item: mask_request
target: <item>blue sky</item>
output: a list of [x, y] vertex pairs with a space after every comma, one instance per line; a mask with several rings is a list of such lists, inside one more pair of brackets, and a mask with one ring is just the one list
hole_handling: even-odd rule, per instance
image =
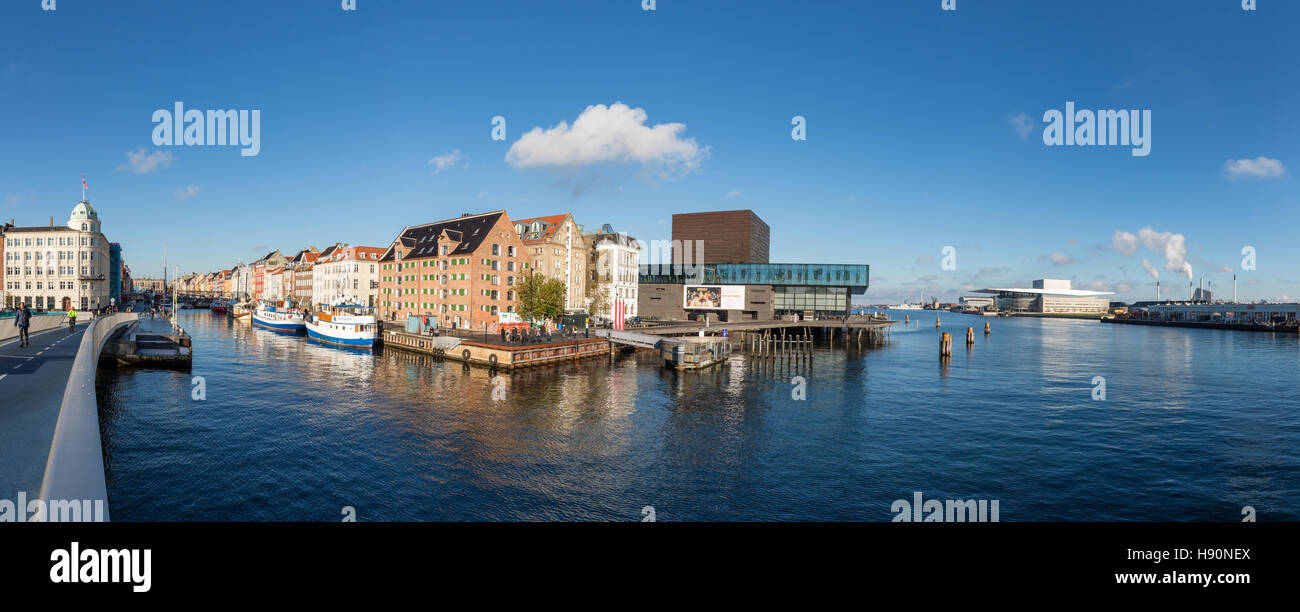
[[[358, 0], [356, 12], [344, 12], [337, 1], [194, 0], [189, 2], [57, 0], [56, 11], [41, 11], [40, 0], [8, 0], [0, 10], [0, 216], [28, 226], [67, 218], [86, 174], [91, 200], [137, 276], [158, 276], [165, 239], [170, 262], [185, 272], [224, 268], [271, 250], [342, 242], [385, 247], [404, 225], [503, 208], [516, 219], [570, 211], [589, 228], [608, 223], [643, 240], [669, 238], [672, 212], [750, 208], [772, 225], [772, 261], [872, 264], [871, 303], [927, 294], [950, 300], [977, 287], [1018, 285], [1042, 277], [1074, 279], [1075, 285], [1117, 291], [1119, 299], [1150, 299], [1155, 285], [1142, 260], [1158, 271], [1167, 295], [1185, 291], [1181, 260], [1228, 292], [1236, 267], [1242, 299], [1300, 299], [1296, 273], [1300, 111], [1300, 2], [1264, 0], [1250, 13], [1233, 0], [1188, 2], [959, 0], [956, 12], [940, 11], [940, 0], [845, 2], [658, 0], [655, 11], [643, 11], [640, 0], [509, 2]], [[1071, 101], [1079, 108], [1151, 110], [1151, 155], [1135, 158], [1127, 147], [1048, 147], [1043, 142], [1043, 113]], [[259, 109], [261, 154], [243, 158], [236, 147], [154, 146], [151, 116], [179, 100], [191, 109]], [[588, 107], [620, 102], [646, 115], [600, 115], [621, 133], [545, 134], [521, 143], [528, 130], [572, 126]], [[586, 137], [627, 147], [623, 154], [581, 150]], [[791, 117], [807, 118], [807, 141], [791, 140]], [[492, 116], [506, 117], [507, 140], [491, 140]], [[1256, 248], [1257, 269], [1239, 270], [1246, 245]], [[956, 247], [956, 270], [941, 269], [943, 247]]]

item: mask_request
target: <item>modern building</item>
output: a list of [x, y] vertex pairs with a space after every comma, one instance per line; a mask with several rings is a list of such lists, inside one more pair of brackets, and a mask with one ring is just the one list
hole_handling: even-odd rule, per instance
[[558, 215], [516, 220], [513, 227], [524, 247], [525, 261], [530, 261], [533, 272], [561, 280], [566, 287], [564, 309], [569, 312], [585, 311], [587, 307], [587, 284], [589, 280], [591, 253], [591, 245], [582, 232], [582, 226], [577, 224], [570, 213]]
[[702, 264], [699, 273], [677, 273], [663, 274], [647, 265], [641, 265], [638, 305], [640, 316], [674, 320], [695, 319], [707, 314], [715, 321], [771, 320], [794, 315], [805, 320], [841, 317], [850, 313], [852, 295], [863, 295], [869, 286], [869, 266], [861, 264]]
[[673, 215], [672, 240], [682, 248], [674, 248], [671, 265], [666, 267], [643, 258], [639, 267], [638, 312], [640, 316], [671, 320], [698, 319], [706, 315], [715, 321], [771, 320], [786, 317], [817, 319], [841, 317], [849, 314], [852, 296], [864, 294], [869, 286], [869, 265], [856, 264], [769, 263], [769, 226], [750, 210]]
[[686, 263], [725, 264], [764, 264], [769, 262], [770, 226], [750, 210], [734, 210], [676, 214], [672, 215], [672, 239], [674, 243], [693, 246], [685, 247], [690, 253], [699, 253], [695, 245], [702, 244], [703, 261], [693, 259]]
[[611, 318], [616, 309], [616, 304], [621, 304], [624, 318], [638, 317], [639, 257], [640, 253], [638, 241], [624, 233], [615, 233], [610, 225], [606, 224], [597, 232], [586, 237], [593, 246], [594, 260], [592, 264], [595, 285], [601, 288], [605, 295], [604, 308], [597, 314]]
[[959, 298], [959, 303], [968, 306], [980, 309], [995, 306], [995, 298], [991, 296], [964, 296]]
[[56, 226], [52, 216], [49, 226], [21, 227], [6, 225], [4, 233], [4, 299], [7, 308], [24, 302], [34, 309], [46, 310], [91, 309], [109, 306], [112, 293], [111, 280], [110, 246], [103, 233], [98, 213], [86, 199], [74, 206], [66, 225]]
[[499, 322], [516, 322], [516, 286], [529, 269], [529, 259], [534, 255], [527, 253], [517, 228], [503, 209], [404, 228], [381, 257], [379, 314], [385, 320], [403, 320], [409, 316], [425, 316], [442, 327], [481, 329], [490, 328]]
[[377, 307], [379, 290], [379, 262], [386, 249], [377, 247], [353, 246], [343, 243], [337, 243], [323, 251], [314, 263], [312, 297], [314, 306], [344, 304], [354, 304], [371, 307]]
[[1040, 279], [1033, 281], [1031, 288], [987, 288], [975, 292], [995, 295], [998, 310], [1008, 312], [1047, 314], [1103, 314], [1108, 312], [1110, 301], [1105, 297], [1114, 293], [1108, 292], [1072, 289], [1070, 279]]

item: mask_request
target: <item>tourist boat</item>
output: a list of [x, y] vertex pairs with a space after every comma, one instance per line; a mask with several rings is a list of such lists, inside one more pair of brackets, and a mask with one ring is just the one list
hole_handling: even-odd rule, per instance
[[276, 303], [266, 302], [259, 303], [252, 313], [252, 323], [257, 326], [275, 331], [298, 333], [305, 330], [305, 314], [301, 309], [293, 308], [289, 300]]
[[348, 347], [363, 348], [374, 347], [377, 335], [377, 324], [373, 308], [359, 305], [341, 304], [325, 308], [311, 317], [306, 326], [309, 337], [325, 343]]
[[209, 307], [210, 310], [215, 313], [225, 313], [227, 310], [227, 302], [221, 299], [217, 299], [212, 301]]

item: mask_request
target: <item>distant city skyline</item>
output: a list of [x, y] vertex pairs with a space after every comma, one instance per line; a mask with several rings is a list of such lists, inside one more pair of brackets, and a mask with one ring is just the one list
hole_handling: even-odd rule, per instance
[[[870, 264], [871, 288], [858, 303], [892, 303], [930, 295], [949, 302], [984, 287], [1026, 286], [1037, 278], [1071, 279], [1075, 288], [1115, 292], [1117, 301], [1153, 300], [1157, 274], [1165, 297], [1186, 298], [1204, 275], [1219, 297], [1230, 297], [1234, 271], [1241, 300], [1300, 300], [1300, 286], [1289, 264], [1300, 258], [1290, 230], [1300, 219], [1296, 186], [1300, 46], [1293, 34], [1300, 4], [1273, 2], [1245, 12], [1234, 2], [1145, 3], [1097, 2], [1093, 9], [989, 0], [942, 12], [938, 0], [895, 3], [662, 2], [645, 12], [639, 0], [481, 3], [363, 2], [352, 12], [328, 2], [310, 6], [238, 0], [220, 3], [60, 3], [54, 12], [16, 1], [0, 8], [0, 105], [10, 145], [0, 155], [0, 220], [27, 227], [64, 219], [85, 192], [136, 278], [162, 276], [164, 240], [170, 272], [213, 272], [266, 254], [334, 244], [385, 247], [407, 226], [504, 208], [512, 219], [569, 213], [590, 232], [606, 224], [645, 241], [670, 239], [673, 213], [750, 208], [771, 226], [770, 261]], [[257, 147], [185, 145], [185, 117], [172, 117], [171, 145], [157, 145], [155, 113], [177, 105], [202, 113], [203, 140], [214, 134], [211, 111], [247, 111], [238, 126], [218, 115], [216, 126], [243, 127], [259, 116]], [[1127, 110], [1142, 146], [1097, 144], [1117, 114]]]

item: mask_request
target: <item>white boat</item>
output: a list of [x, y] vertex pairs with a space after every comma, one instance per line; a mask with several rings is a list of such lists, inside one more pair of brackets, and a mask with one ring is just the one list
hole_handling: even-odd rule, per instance
[[291, 307], [290, 301], [278, 303], [261, 302], [252, 313], [252, 321], [254, 325], [275, 331], [297, 333], [304, 331], [306, 327], [304, 311]]
[[925, 308], [924, 303], [923, 291], [919, 302], [915, 304], [905, 302], [901, 304], [888, 306], [888, 309], [895, 310], [922, 310]]
[[306, 324], [309, 337], [324, 343], [356, 348], [370, 348], [375, 344], [377, 333], [377, 323], [373, 308], [357, 305], [340, 304], [328, 307], [314, 314]]
[[209, 307], [212, 312], [225, 314], [228, 305], [225, 300], [220, 299], [216, 299], [211, 302]]
[[249, 303], [245, 302], [241, 302], [230, 305], [228, 313], [233, 319], [241, 319], [251, 317], [252, 309]]

